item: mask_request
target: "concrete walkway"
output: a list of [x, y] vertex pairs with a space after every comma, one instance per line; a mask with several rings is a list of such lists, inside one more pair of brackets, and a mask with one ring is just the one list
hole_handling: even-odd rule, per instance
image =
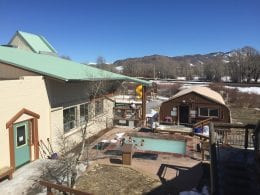
[[42, 174], [42, 170], [44, 166], [50, 162], [50, 160], [42, 159], [40, 159], [23, 166], [15, 171], [13, 175], [13, 179], [11, 180], [7, 180], [7, 179], [0, 182], [0, 194], [3, 195], [26, 195], [28, 190], [33, 187], [33, 186], [39, 178]]

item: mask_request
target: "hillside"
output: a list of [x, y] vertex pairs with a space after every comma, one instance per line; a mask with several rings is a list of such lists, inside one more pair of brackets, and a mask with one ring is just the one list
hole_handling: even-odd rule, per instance
[[219, 76], [230, 75], [228, 71], [227, 65], [239, 55], [241, 56], [245, 56], [252, 52], [259, 53], [253, 48], [249, 47], [245, 47], [238, 50], [234, 50], [227, 52], [217, 52], [205, 54], [188, 55], [172, 57], [160, 55], [155, 55], [147, 56], [136, 58], [129, 58], [122, 60], [118, 60], [113, 63], [114, 68], [118, 71], [124, 74], [132, 76], [148, 77], [171, 78], [175, 78], [179, 76], [190, 78], [197, 76], [206, 78], [208, 73], [214, 69], [217, 69], [211, 74], [216, 74], [217, 71], [220, 75], [216, 75]]

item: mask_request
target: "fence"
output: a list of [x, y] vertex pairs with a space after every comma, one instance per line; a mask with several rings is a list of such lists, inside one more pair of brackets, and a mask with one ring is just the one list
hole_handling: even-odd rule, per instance
[[260, 122], [258, 122], [258, 125], [250, 124], [237, 124], [219, 123], [215, 123], [217, 124], [210, 123], [210, 139], [209, 137], [210, 145], [210, 154], [211, 158], [210, 162], [211, 166], [210, 165], [211, 179], [211, 194], [217, 194], [218, 189], [217, 186], [218, 171], [217, 170], [219, 158], [217, 152], [217, 148], [221, 147], [227, 144], [227, 145], [238, 148], [245, 149], [251, 148], [255, 150], [256, 153], [258, 149], [257, 146], [259, 146], [259, 139], [256, 138], [260, 136], [259, 130], [260, 126], [259, 127]]
[[[39, 181], [40, 185], [47, 187], [47, 195], [51, 195], [58, 194], [60, 191], [63, 195], [66, 194], [83, 195], [92, 195], [89, 193], [85, 192], [71, 188], [62, 185], [56, 184], [50, 183], [52, 182], [45, 181], [41, 180], [43, 181]], [[55, 191], [55, 193], [52, 192]]]
[[215, 137], [215, 141], [219, 146], [219, 144], [230, 145], [230, 146], [245, 149], [250, 148], [254, 148], [254, 133], [256, 126], [257, 125], [251, 124], [245, 124], [247, 125], [241, 124], [233, 124], [218, 123], [214, 124], [214, 130], [215, 134], [214, 139]]

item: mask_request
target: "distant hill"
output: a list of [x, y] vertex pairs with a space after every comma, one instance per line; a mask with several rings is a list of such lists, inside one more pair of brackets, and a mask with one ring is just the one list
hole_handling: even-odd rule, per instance
[[205, 54], [188, 55], [172, 57], [160, 55], [154, 55], [135, 58], [129, 58], [121, 60], [118, 60], [113, 63], [113, 67], [118, 71], [124, 74], [131, 76], [157, 77], [166, 78], [175, 78], [178, 76], [183, 76], [188, 77], [199, 76], [203, 77], [204, 73], [205, 65], [212, 64], [224, 66], [225, 64], [229, 63], [231, 58], [237, 55], [238, 51], [241, 53], [245, 52], [249, 49], [254, 49], [250, 47], [245, 47], [238, 50], [233, 50], [228, 52], [217, 52]]

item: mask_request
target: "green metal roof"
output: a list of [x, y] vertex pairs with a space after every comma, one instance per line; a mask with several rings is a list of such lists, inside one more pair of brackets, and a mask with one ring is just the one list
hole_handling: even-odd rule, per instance
[[31, 47], [34, 52], [38, 53], [42, 51], [43, 52], [50, 52], [57, 53], [56, 51], [46, 39], [42, 36], [25, 32], [19, 31], [17, 31], [17, 34], [21, 36], [26, 43]]
[[0, 61], [14, 66], [20, 68], [37, 73], [41, 75], [47, 76], [66, 81], [84, 81], [107, 80], [127, 80], [143, 84], [144, 85], [151, 85], [150, 81], [146, 81], [130, 77], [124, 75], [118, 74], [103, 70], [90, 66], [82, 64], [50, 55], [34, 53], [16, 48], [12, 48], [8, 47], [0, 46]]

